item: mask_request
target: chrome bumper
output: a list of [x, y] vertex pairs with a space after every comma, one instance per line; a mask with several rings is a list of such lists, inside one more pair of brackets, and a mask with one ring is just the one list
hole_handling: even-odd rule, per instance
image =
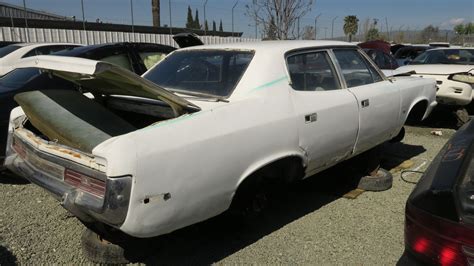
[[[114, 178], [107, 177], [104, 173], [85, 167], [81, 165], [41, 151], [32, 146], [19, 138], [14, 136], [7, 149], [7, 156], [5, 160], [5, 166], [13, 172], [25, 178], [31, 182], [45, 189], [61, 202], [61, 205], [84, 222], [89, 222], [100, 221], [113, 226], [120, 226], [124, 221], [128, 211], [129, 202], [132, 180], [131, 176], [114, 177]], [[54, 166], [61, 167], [79, 172], [105, 182], [106, 188], [104, 197], [102, 198], [83, 191], [64, 182], [58, 171], [51, 171], [46, 167], [38, 167], [34, 162], [38, 160], [47, 162]], [[26, 151], [33, 154], [35, 160], [28, 160], [29, 156], [22, 158], [11, 146], [18, 141]]]

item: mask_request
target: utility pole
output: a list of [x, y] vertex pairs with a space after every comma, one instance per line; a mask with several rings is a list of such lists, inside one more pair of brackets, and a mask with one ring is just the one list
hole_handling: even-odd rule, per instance
[[[204, 11], [204, 26], [206, 22], [206, 7], [208, 0], [205, 0], [204, 3], [203, 7]], [[205, 25], [204, 27], [204, 33], [205, 37], [207, 35], [207, 31]]]
[[169, 12], [170, 28], [170, 35], [173, 35], [172, 28], [172, 15], [171, 4], [171, 0], [169, 0]]
[[232, 37], [234, 37], [234, 9], [237, 5], [238, 4], [238, 0], [237, 0], [233, 6], [232, 9]]
[[27, 17], [26, 2], [27, 1], [23, 0], [24, 12], [25, 28], [25, 36], [26, 42], [29, 42], [28, 29]]
[[327, 39], [327, 31], [328, 27], [324, 27], [325, 32], [324, 39]]
[[86, 31], [85, 18], [84, 7], [83, 0], [81, 0], [82, 17], [83, 21], [83, 29], [86, 41], [86, 44], [89, 44], [88, 39], [87, 33]]
[[131, 17], [131, 23], [132, 33], [134, 41], [135, 41], [134, 26], [134, 21], [133, 6], [133, 0], [130, 0]]
[[300, 17], [298, 17], [297, 20], [297, 39], [300, 39]]
[[390, 42], [390, 33], [388, 25], [388, 21], [387, 17], [385, 17], [386, 27], [387, 33], [387, 37]]
[[335, 20], [339, 17], [337, 16], [332, 19], [331, 36], [331, 39], [335, 38], [334, 37], [333, 32], [334, 34], [333, 28], [334, 30], [334, 24]]
[[319, 14], [315, 17], [314, 29], [315, 31], [315, 41], [317, 38], [317, 22], [318, 18], [323, 14], [321, 13]]

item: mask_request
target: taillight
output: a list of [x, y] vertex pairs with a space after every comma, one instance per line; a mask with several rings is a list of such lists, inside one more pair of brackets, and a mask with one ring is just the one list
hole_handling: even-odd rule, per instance
[[64, 182], [79, 189], [99, 197], [103, 198], [105, 194], [106, 187], [105, 182], [83, 174], [67, 168], [64, 172]]
[[432, 215], [421, 210], [410, 204], [407, 204], [406, 209], [405, 234], [405, 244], [409, 251], [420, 258], [434, 264], [445, 265], [467, 265], [474, 261], [473, 253], [467, 252], [474, 249], [474, 228], [468, 225], [458, 223]]

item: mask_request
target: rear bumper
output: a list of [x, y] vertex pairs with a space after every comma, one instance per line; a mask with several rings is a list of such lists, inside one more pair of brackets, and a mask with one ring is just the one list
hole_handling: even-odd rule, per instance
[[[114, 226], [120, 226], [124, 221], [128, 211], [129, 201], [132, 182], [132, 176], [127, 176], [112, 178], [107, 177], [104, 173], [91, 169], [89, 169], [81, 165], [41, 151], [17, 137], [14, 137], [9, 146], [7, 152], [7, 156], [5, 160], [5, 165], [8, 169], [50, 192], [61, 204], [65, 208], [84, 222], [90, 222], [99, 221]], [[105, 182], [106, 189], [104, 197], [99, 197], [84, 191], [68, 184], [63, 181], [64, 169], [69, 169]], [[20, 144], [29, 156], [22, 156], [11, 147], [13, 143]], [[38, 167], [38, 161], [46, 163], [44, 167]]]

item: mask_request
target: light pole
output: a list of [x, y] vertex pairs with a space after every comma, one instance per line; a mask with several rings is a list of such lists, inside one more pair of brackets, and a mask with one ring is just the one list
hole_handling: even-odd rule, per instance
[[335, 20], [339, 17], [337, 16], [332, 19], [331, 36], [331, 39], [335, 38], [334, 37], [333, 33], [335, 32], [333, 32], [334, 26], [334, 24]]
[[27, 1], [23, 0], [24, 12], [25, 28], [25, 36], [26, 42], [29, 42], [28, 29], [27, 17], [26, 2]]
[[206, 7], [208, 0], [205, 0], [204, 3], [203, 7], [204, 11], [204, 33], [205, 37], [207, 35], [207, 31], [205, 26], [206, 20]]
[[131, 21], [131, 25], [132, 31], [133, 41], [135, 41], [134, 26], [134, 21], [133, 6], [133, 0], [130, 0]]
[[234, 37], [234, 9], [237, 5], [238, 4], [238, 0], [237, 0], [233, 6], [232, 9], [232, 37]]
[[315, 33], [315, 41], [317, 38], [317, 22], [318, 18], [323, 14], [321, 13], [319, 14], [315, 17], [314, 29]]
[[169, 0], [169, 13], [170, 29], [170, 35], [174, 34], [172, 32], [172, 15], [171, 4], [171, 0]]
[[81, 0], [82, 17], [83, 21], [83, 29], [86, 40], [86, 44], [90, 44], [88, 42], [88, 37], [86, 31], [85, 18], [84, 7], [83, 0]]

